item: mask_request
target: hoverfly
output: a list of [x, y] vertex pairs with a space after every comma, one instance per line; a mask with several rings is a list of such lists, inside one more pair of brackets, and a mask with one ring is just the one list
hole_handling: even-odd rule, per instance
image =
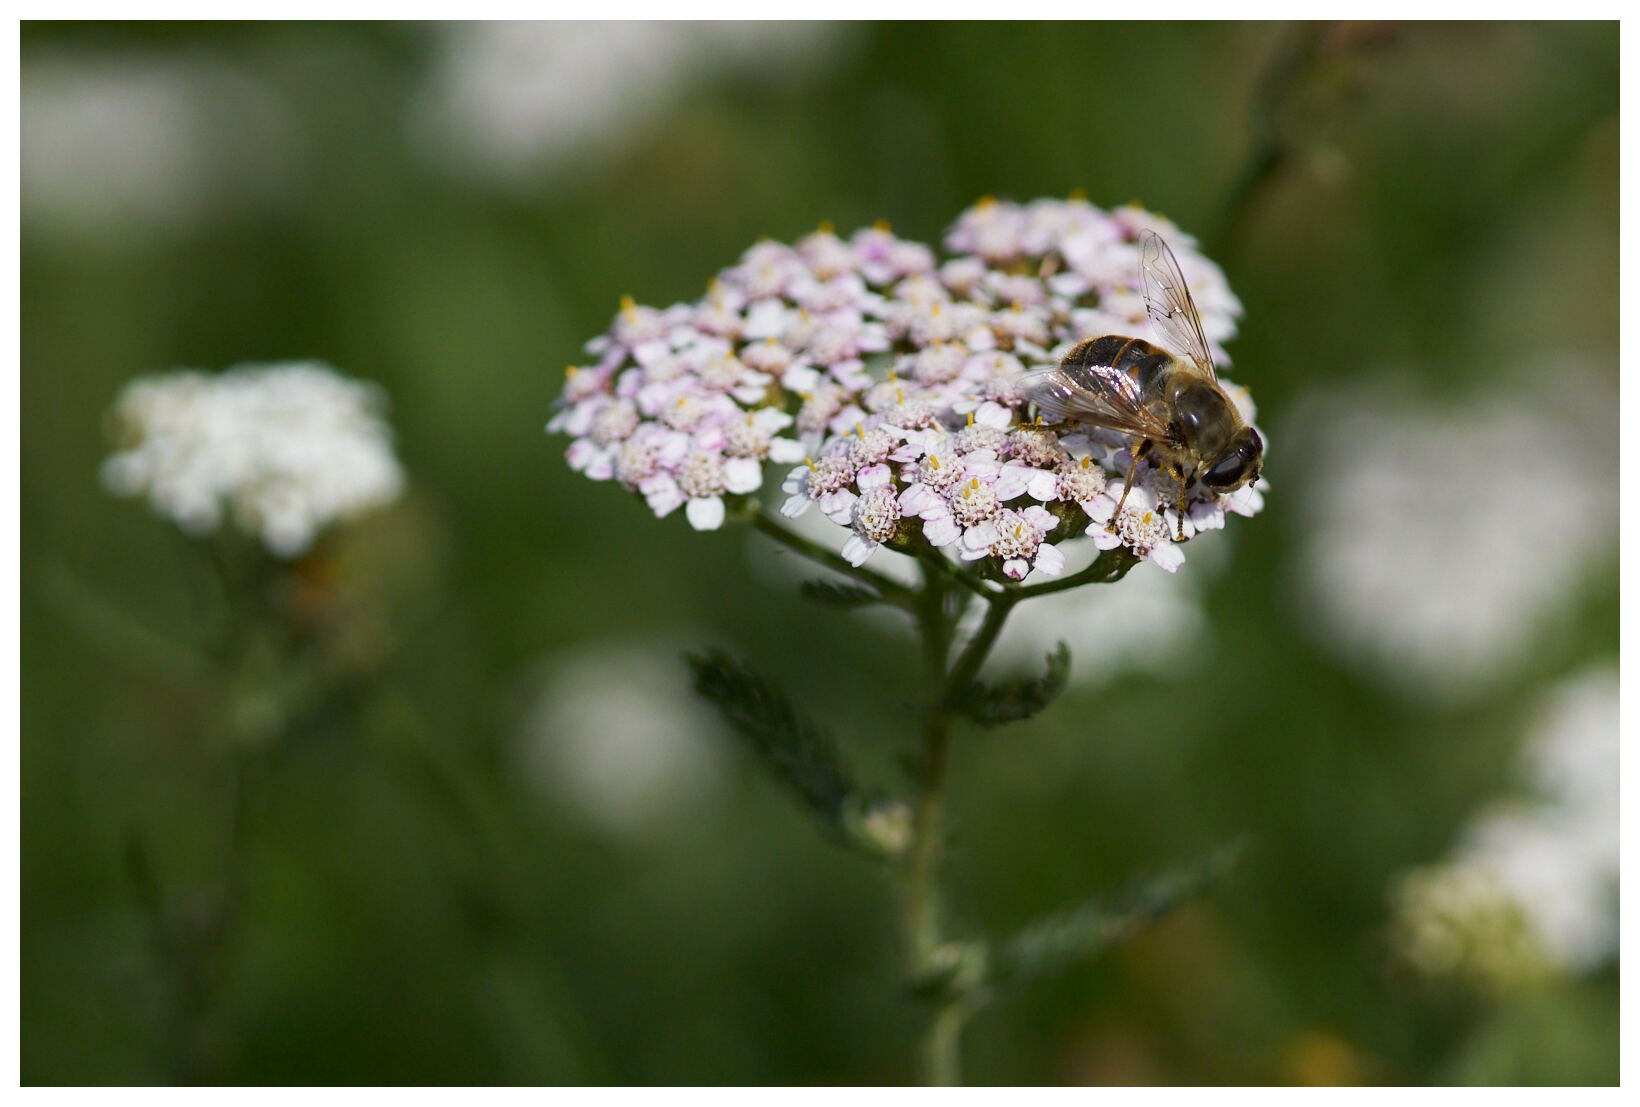
[[1186, 497], [1198, 481], [1214, 493], [1229, 493], [1259, 478], [1265, 446], [1257, 431], [1245, 423], [1220, 385], [1208, 341], [1176, 258], [1160, 236], [1146, 229], [1140, 239], [1140, 267], [1144, 300], [1151, 320], [1166, 350], [1134, 337], [1106, 335], [1081, 341], [1056, 366], [1027, 373], [1021, 381], [1024, 392], [1045, 415], [1113, 430], [1132, 437], [1132, 459], [1122, 497], [1109, 525], [1113, 528], [1133, 484], [1138, 463], [1149, 455], [1179, 484], [1176, 504], [1180, 516], [1175, 540], [1182, 540]]

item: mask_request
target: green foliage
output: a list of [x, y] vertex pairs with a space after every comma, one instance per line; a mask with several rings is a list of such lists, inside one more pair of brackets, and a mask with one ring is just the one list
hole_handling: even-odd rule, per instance
[[695, 675], [694, 686], [700, 695], [715, 705], [775, 778], [794, 792], [801, 803], [833, 829], [840, 824], [844, 801], [855, 789], [834, 742], [818, 725], [800, 716], [786, 695], [746, 665], [720, 650], [685, 657]]
[[856, 608], [883, 602], [883, 598], [874, 590], [858, 585], [823, 579], [811, 579], [801, 582], [800, 589], [805, 597], [825, 605], [842, 608]]
[[1020, 678], [992, 685], [976, 681], [953, 693], [953, 707], [968, 718], [988, 728], [1030, 718], [1045, 709], [1065, 688], [1069, 678], [1071, 655], [1067, 644], [1061, 640], [1055, 649], [1046, 655], [1046, 670], [1041, 676]]
[[1096, 898], [1033, 922], [999, 944], [991, 966], [990, 983], [999, 987], [1016, 985], [1054, 973], [1080, 961], [1091, 959], [1160, 918], [1196, 898], [1223, 879], [1237, 861], [1242, 847], [1233, 844], [1194, 864], [1174, 868], [1136, 882], [1115, 898]]

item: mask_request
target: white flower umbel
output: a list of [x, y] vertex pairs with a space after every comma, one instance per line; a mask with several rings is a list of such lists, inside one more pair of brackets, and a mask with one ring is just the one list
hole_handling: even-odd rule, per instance
[[1468, 827], [1450, 858], [1404, 875], [1393, 891], [1397, 948], [1403, 959], [1429, 975], [1461, 975], [1494, 987], [1511, 985], [1547, 970], [1577, 972], [1596, 967], [1617, 952], [1619, 694], [1616, 671], [1600, 668], [1575, 678], [1553, 691], [1540, 710], [1521, 757], [1528, 796], [1481, 813]]
[[227, 521], [260, 540], [276, 556], [290, 558], [304, 554], [324, 527], [393, 501], [401, 492], [405, 478], [393, 451], [391, 430], [382, 415], [386, 398], [377, 386], [343, 377], [319, 362], [239, 366], [217, 375], [188, 370], [135, 379], [123, 389], [111, 413], [119, 449], [102, 464], [104, 486], [119, 496], [145, 496], [153, 509], [195, 536], [213, 533]]
[[[715, 278], [701, 300], [660, 310], [624, 300], [607, 333], [586, 345], [592, 364], [572, 367], [549, 429], [571, 435], [568, 462], [592, 479], [617, 479], [663, 517], [682, 506], [695, 529], [712, 529], [753, 509], [772, 465], [785, 495], [779, 513], [793, 520], [815, 505], [838, 528], [830, 545], [857, 567], [884, 546], [975, 564], [980, 576], [999, 582], [1057, 575], [1065, 564], [1063, 545], [1088, 534], [1100, 550], [1121, 547], [1172, 572], [1184, 563], [1184, 538], [1223, 527], [1227, 514], [1251, 515], [1263, 504], [1256, 487], [1219, 497], [1199, 486], [1190, 491], [1186, 520], [1176, 520], [1176, 488], [1146, 460], [1137, 467], [1137, 485], [1120, 515], [1114, 511], [1129, 472], [1131, 442], [1110, 430], [1038, 423], [1017, 381], [1029, 370], [1055, 364], [1078, 340], [1109, 332], [1153, 338], [1139, 284], [1139, 234], [1157, 227], [1170, 237], [1214, 344], [1233, 337], [1241, 308], [1219, 272], [1178, 229], [1137, 207], [1106, 212], [1082, 200], [1038, 200], [1024, 206], [985, 200], [959, 218], [945, 244], [956, 255], [942, 262], [931, 248], [899, 239], [882, 224], [842, 238], [826, 226], [791, 246], [761, 241]], [[1227, 390], [1251, 419], [1247, 391], [1227, 382]]]

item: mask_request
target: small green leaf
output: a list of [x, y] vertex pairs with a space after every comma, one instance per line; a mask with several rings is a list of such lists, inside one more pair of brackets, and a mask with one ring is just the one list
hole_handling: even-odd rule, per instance
[[800, 717], [786, 696], [739, 660], [715, 650], [703, 655], [686, 655], [686, 661], [694, 671], [696, 691], [719, 708], [735, 731], [740, 734], [778, 780], [792, 789], [801, 803], [835, 831], [840, 829], [844, 802], [855, 790], [834, 743], [818, 726]]
[[954, 708], [981, 725], [989, 727], [1030, 718], [1048, 706], [1066, 688], [1070, 667], [1070, 650], [1062, 640], [1053, 652], [1046, 656], [1046, 671], [1042, 676], [1017, 679], [991, 686], [976, 681], [955, 693], [953, 704]]
[[804, 580], [800, 586], [802, 594], [808, 598], [827, 605], [843, 608], [855, 608], [883, 602], [883, 597], [874, 590], [857, 585], [822, 579]]
[[1110, 900], [1097, 898], [1033, 922], [1001, 944], [991, 966], [990, 983], [999, 986], [1020, 983], [1048, 975], [1095, 956], [1205, 892], [1222, 879], [1241, 857], [1241, 842], [1220, 849], [1200, 862], [1170, 870], [1136, 883], [1124, 893]]

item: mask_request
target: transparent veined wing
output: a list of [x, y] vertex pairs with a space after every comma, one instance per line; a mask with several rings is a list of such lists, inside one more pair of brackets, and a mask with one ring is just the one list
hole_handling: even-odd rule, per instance
[[1153, 231], [1147, 230], [1141, 234], [1140, 245], [1142, 283], [1147, 310], [1165, 345], [1174, 353], [1187, 359], [1212, 381], [1218, 379], [1209, 344], [1205, 336], [1198, 313], [1175, 256], [1162, 238]]
[[1080, 421], [1144, 438], [1166, 440], [1170, 438], [1168, 425], [1139, 404], [1139, 387], [1127, 373], [1107, 366], [1060, 366], [1033, 371], [1020, 379], [1021, 389], [1043, 413], [1060, 419]]

